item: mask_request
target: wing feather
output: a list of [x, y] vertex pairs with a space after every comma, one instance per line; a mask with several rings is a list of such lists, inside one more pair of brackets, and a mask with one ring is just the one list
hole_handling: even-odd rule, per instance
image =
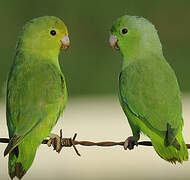
[[[50, 121], [52, 121], [51, 125], [54, 126], [63, 108], [65, 92], [64, 88], [65, 82], [61, 72], [53, 65], [49, 63], [40, 63], [42, 62], [30, 65], [18, 65], [13, 68], [10, 74], [8, 82], [7, 93], [7, 121], [10, 137], [12, 139], [7, 147], [6, 154], [13, 150], [24, 138], [28, 134], [50, 114], [48, 113], [53, 113], [57, 114], [57, 118]], [[57, 109], [57, 112], [50, 112], [51, 107]]]
[[132, 113], [140, 119], [150, 128], [160, 132], [167, 131], [167, 123], [174, 129], [178, 129], [180, 124], [182, 123], [182, 109], [180, 92], [179, 88], [175, 74], [167, 62], [163, 59], [152, 58], [150, 59], [143, 59], [134, 61], [126, 66], [122, 71], [119, 78], [120, 86], [120, 94], [121, 98], [125, 105], [129, 108]]

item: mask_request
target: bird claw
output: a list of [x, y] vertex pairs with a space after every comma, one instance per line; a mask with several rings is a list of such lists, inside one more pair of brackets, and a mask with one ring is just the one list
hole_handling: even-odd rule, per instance
[[124, 143], [124, 148], [125, 150], [129, 149], [130, 150], [134, 149], [135, 144], [137, 147], [138, 145], [137, 139], [136, 141], [133, 136], [131, 136], [127, 138]]
[[60, 130], [60, 136], [59, 136], [55, 134], [50, 134], [49, 136], [50, 138], [47, 143], [48, 147], [52, 146], [56, 152], [60, 153], [60, 152], [62, 148], [62, 130]]
[[60, 131], [60, 136], [59, 136], [55, 134], [50, 134], [49, 138], [50, 136], [50, 138], [47, 143], [48, 147], [52, 146], [56, 152], [60, 153], [60, 152], [63, 146], [64, 147], [73, 147], [75, 151], [78, 156], [81, 156], [77, 149], [75, 145], [75, 141], [77, 134], [75, 133], [73, 137], [74, 138], [62, 138], [62, 128]]

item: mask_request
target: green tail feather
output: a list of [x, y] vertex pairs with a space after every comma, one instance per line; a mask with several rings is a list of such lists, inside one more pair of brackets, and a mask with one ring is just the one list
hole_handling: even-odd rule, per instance
[[181, 163], [188, 160], [188, 151], [182, 135], [182, 132], [179, 132], [176, 137], [176, 139], [180, 146], [180, 148], [179, 150], [175, 147], [172, 145], [166, 146], [163, 138], [162, 138], [154, 133], [150, 136], [150, 138], [152, 142], [154, 148], [160, 157], [172, 163], [176, 163], [177, 160], [180, 164]]
[[[8, 168], [9, 174], [12, 179], [15, 177], [19, 178], [20, 179], [24, 176], [27, 171], [31, 166], [33, 162], [36, 152], [36, 148], [30, 146], [25, 144], [26, 143], [21, 143], [17, 148], [18, 148], [16, 153], [14, 149], [13, 151], [9, 153], [9, 157]], [[29, 149], [25, 147], [30, 147], [30, 149]]]

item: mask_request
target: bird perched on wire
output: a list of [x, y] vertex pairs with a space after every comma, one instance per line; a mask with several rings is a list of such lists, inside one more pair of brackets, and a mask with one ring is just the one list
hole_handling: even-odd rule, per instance
[[6, 106], [7, 124], [9, 132], [10, 141], [4, 152], [5, 157], [9, 153], [8, 171], [11, 178], [17, 177], [21, 179], [31, 166], [35, 156], [37, 148], [41, 144], [42, 140], [48, 136], [50, 136], [50, 142], [47, 144], [51, 145], [53, 139], [58, 140], [55, 147], [57, 152], [59, 152], [61, 147], [58, 138], [50, 133], [64, 109], [67, 101], [67, 92], [65, 79], [60, 68], [58, 58], [60, 51], [68, 48], [70, 44], [67, 27], [61, 19], [51, 16], [45, 16], [31, 20], [24, 26], [19, 38], [17, 45], [13, 63], [9, 75], [7, 85], [7, 99]]
[[140, 17], [126, 15], [115, 20], [111, 28], [111, 33], [109, 41], [112, 48], [118, 50], [122, 53], [123, 57], [119, 79], [119, 96], [121, 105], [127, 117], [132, 130], [133, 136], [129, 137], [125, 142], [125, 148], [133, 149], [140, 137], [140, 132], [142, 132], [150, 138], [154, 148], [160, 157], [170, 162], [174, 163], [177, 161], [181, 163], [185, 160], [188, 160], [188, 152], [182, 134], [183, 123], [182, 112], [181, 94], [176, 77], [174, 72], [163, 56], [162, 46], [155, 28], [153, 24], [144, 18]]

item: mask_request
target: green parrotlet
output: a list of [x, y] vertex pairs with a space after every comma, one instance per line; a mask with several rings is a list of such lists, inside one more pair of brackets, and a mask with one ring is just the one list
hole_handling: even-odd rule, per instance
[[[5, 157], [9, 153], [8, 171], [11, 178], [18, 177], [20, 180], [30, 167], [34, 159], [37, 149], [45, 137], [50, 136], [50, 132], [57, 122], [65, 107], [67, 99], [67, 92], [65, 79], [59, 64], [58, 58], [60, 51], [68, 48], [70, 44], [67, 27], [61, 19], [51, 16], [44, 16], [29, 21], [23, 28], [17, 44], [13, 63], [9, 75], [7, 85], [7, 93], [6, 110], [7, 124], [9, 133], [10, 141], [4, 152]], [[58, 145], [55, 150], [59, 151]]]
[[131, 127], [133, 135], [126, 140], [125, 145], [127, 149], [133, 149], [140, 137], [141, 132], [149, 137], [155, 150], [159, 156], [167, 161], [174, 163], [177, 161], [181, 163], [184, 161], [188, 160], [188, 152], [182, 134], [183, 124], [181, 94], [175, 73], [167, 62], [163, 55], [162, 46], [158, 36], [157, 31], [152, 23], [142, 17], [140, 17], [125, 15], [114, 21], [110, 31], [111, 35], [109, 40], [111, 47], [120, 51], [123, 57], [119, 79], [119, 93], [120, 103]]

